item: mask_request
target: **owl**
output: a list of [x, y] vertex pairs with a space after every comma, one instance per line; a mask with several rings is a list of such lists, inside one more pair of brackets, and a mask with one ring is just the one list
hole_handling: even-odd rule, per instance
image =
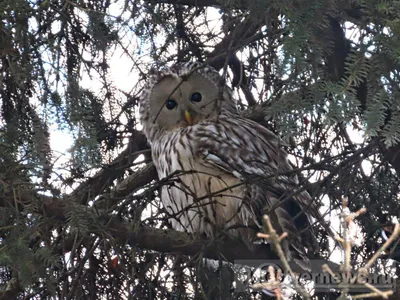
[[160, 179], [168, 179], [161, 191], [161, 201], [169, 215], [173, 228], [180, 231], [205, 234], [212, 238], [220, 229], [251, 244], [256, 238], [256, 233], [260, 231], [261, 219], [264, 214], [268, 215], [278, 233], [288, 232], [288, 238], [282, 241], [282, 246], [289, 260], [294, 261], [304, 269], [310, 269], [306, 251], [315, 250], [316, 238], [313, 227], [313, 218], [321, 220], [318, 209], [307, 192], [301, 189], [280, 141], [276, 135], [261, 125], [240, 115], [231, 90], [224, 82], [218, 72], [212, 67], [197, 63], [179, 63], [171, 67], [157, 72], [150, 77], [141, 95], [139, 112], [144, 133], [151, 147], [153, 160]]

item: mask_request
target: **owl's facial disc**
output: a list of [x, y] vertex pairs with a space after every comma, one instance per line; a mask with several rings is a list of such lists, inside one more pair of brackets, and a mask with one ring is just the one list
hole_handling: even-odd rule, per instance
[[183, 81], [180, 77], [167, 76], [158, 82], [153, 88], [150, 98], [150, 108], [153, 118], [153, 122], [165, 129], [170, 130], [175, 130], [179, 128], [193, 125], [205, 120], [210, 121], [218, 115], [218, 104], [219, 92], [217, 86], [212, 82], [200, 74], [195, 73]]

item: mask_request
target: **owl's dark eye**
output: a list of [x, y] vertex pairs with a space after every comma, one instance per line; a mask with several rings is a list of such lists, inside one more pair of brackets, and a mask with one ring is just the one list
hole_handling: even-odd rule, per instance
[[168, 99], [166, 102], [166, 104], [165, 104], [167, 109], [170, 110], [174, 109], [177, 105], [176, 101], [172, 99]]
[[200, 93], [196, 92], [191, 95], [191, 99], [190, 100], [194, 102], [200, 102], [202, 99], [202, 95]]

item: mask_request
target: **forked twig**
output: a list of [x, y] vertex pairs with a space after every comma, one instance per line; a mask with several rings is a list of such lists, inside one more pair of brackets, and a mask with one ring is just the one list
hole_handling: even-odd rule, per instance
[[264, 238], [268, 240], [271, 244], [275, 246], [275, 249], [283, 265], [285, 271], [291, 276], [295, 290], [305, 298], [303, 299], [310, 299], [310, 295], [298, 284], [295, 273], [294, 273], [289, 264], [281, 245], [281, 241], [288, 236], [287, 232], [283, 232], [280, 236], [273, 227], [269, 217], [265, 214], [263, 218], [264, 219], [264, 223], [266, 227], [267, 234], [259, 233], [256, 235], [260, 238]]
[[[350, 275], [351, 269], [350, 259], [352, 246], [352, 241], [347, 232], [349, 225], [353, 222], [355, 218], [367, 211], [364, 207], [353, 214], [349, 212], [347, 199], [343, 199], [342, 202], [343, 212], [341, 216], [342, 221], [341, 224], [343, 228], [343, 237], [337, 236], [336, 239], [343, 244], [344, 252], [344, 262], [342, 266], [342, 271]], [[365, 265], [357, 270], [356, 277], [361, 276], [365, 277], [370, 274], [368, 270], [381, 255], [396, 239], [400, 233], [400, 225], [396, 223], [393, 232], [391, 236], [369, 260]], [[354, 299], [369, 298], [380, 297], [387, 300], [389, 296], [393, 294], [393, 291], [381, 291], [376, 287], [367, 282], [363, 282], [362, 285], [373, 292], [351, 296]], [[342, 284], [342, 290], [339, 299], [346, 299], [346, 295], [348, 295], [350, 286], [348, 283]], [[326, 263], [322, 268], [322, 271], [329, 273], [332, 277], [336, 277], [334, 273]]]

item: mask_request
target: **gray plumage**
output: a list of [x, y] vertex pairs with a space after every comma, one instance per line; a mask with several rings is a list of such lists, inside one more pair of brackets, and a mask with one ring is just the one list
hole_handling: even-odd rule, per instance
[[289, 260], [293, 259], [306, 269], [310, 265], [305, 251], [316, 246], [316, 236], [313, 230], [311, 217], [321, 220], [318, 209], [307, 192], [303, 191], [296, 193], [300, 189], [297, 178], [294, 174], [278, 137], [264, 127], [248, 119], [241, 117], [237, 110], [231, 91], [226, 85], [220, 86], [221, 79], [217, 71], [208, 66], [202, 66], [197, 63], [182, 63], [161, 71], [151, 76], [141, 96], [140, 112], [143, 131], [151, 146], [153, 159], [160, 179], [176, 174], [177, 181], [172, 185], [162, 187], [161, 200], [167, 211], [175, 217], [170, 219], [175, 230], [204, 233], [212, 237], [217, 229], [223, 228], [233, 235], [238, 236], [251, 243], [259, 229], [262, 215], [268, 213], [274, 226], [279, 233], [286, 231], [290, 236], [282, 243]]

